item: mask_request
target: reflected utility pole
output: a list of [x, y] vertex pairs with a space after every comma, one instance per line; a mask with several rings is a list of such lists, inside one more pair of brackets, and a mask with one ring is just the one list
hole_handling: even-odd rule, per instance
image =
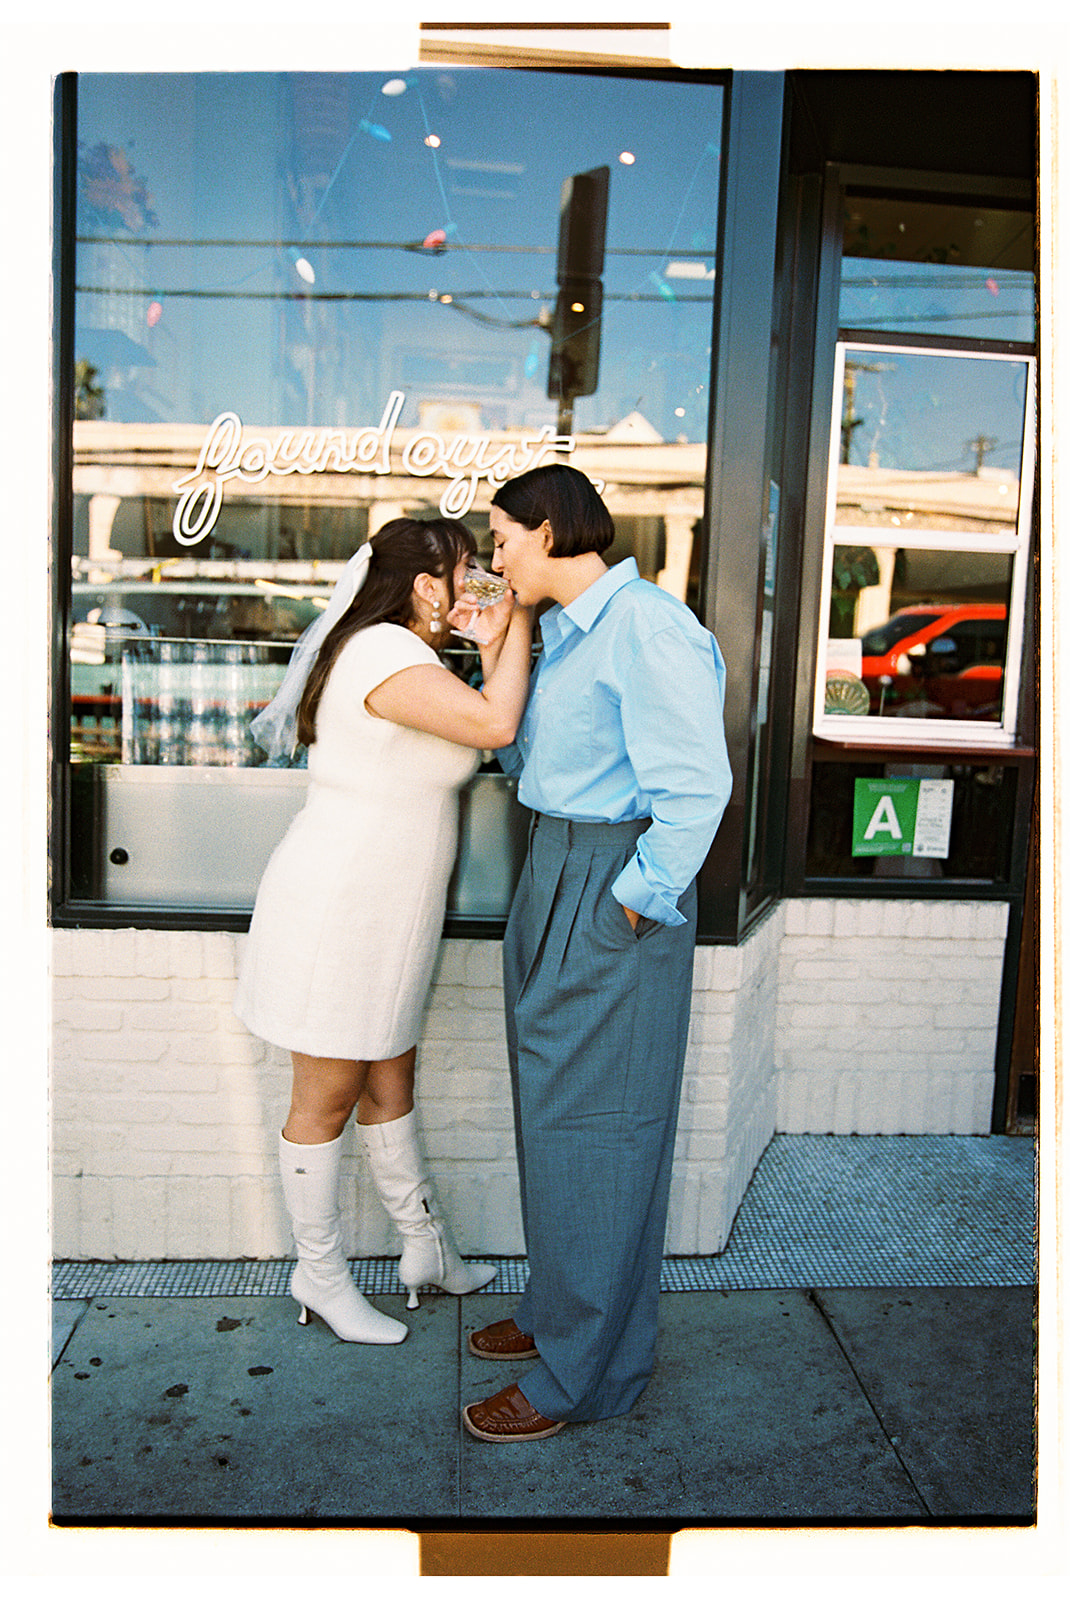
[[999, 440], [979, 433], [977, 436], [966, 443], [966, 449], [974, 451], [975, 457], [974, 475], [979, 476], [983, 466], [985, 455], [991, 452], [999, 443]]
[[840, 464], [849, 465], [853, 431], [864, 424], [865, 419], [855, 415], [855, 404], [857, 373], [862, 372], [877, 373], [895, 369], [895, 363], [870, 363], [846, 360], [844, 370], [844, 385], [841, 430]]

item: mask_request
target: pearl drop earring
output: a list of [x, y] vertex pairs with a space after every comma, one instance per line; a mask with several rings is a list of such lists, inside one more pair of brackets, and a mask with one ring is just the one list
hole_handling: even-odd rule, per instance
[[440, 617], [441, 611], [440, 602], [436, 598], [433, 603], [431, 620], [430, 625], [430, 631], [436, 633], [440, 631], [441, 627]]

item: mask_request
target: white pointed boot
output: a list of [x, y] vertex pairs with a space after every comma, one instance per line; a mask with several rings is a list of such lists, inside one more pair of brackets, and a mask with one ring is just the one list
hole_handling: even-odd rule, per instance
[[403, 1249], [398, 1271], [401, 1282], [409, 1291], [408, 1309], [419, 1307], [417, 1289], [431, 1283], [454, 1295], [465, 1295], [485, 1286], [497, 1275], [494, 1267], [469, 1265], [458, 1255], [446, 1223], [437, 1210], [434, 1193], [418, 1144], [415, 1111], [400, 1118], [381, 1124], [358, 1125], [368, 1158], [371, 1172], [383, 1205], [402, 1234]]
[[341, 1226], [338, 1196], [342, 1137], [325, 1144], [306, 1145], [291, 1143], [279, 1134], [279, 1158], [283, 1190], [299, 1258], [291, 1280], [290, 1293], [301, 1307], [299, 1322], [306, 1325], [310, 1310], [320, 1316], [339, 1338], [346, 1341], [373, 1344], [399, 1344], [409, 1333], [406, 1325], [377, 1311], [357, 1289], [341, 1247]]

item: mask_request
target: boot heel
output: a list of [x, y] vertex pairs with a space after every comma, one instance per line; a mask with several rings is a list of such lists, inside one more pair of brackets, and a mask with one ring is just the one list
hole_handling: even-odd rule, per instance
[[418, 1309], [420, 1304], [416, 1288], [411, 1288], [407, 1302], [407, 1309]]
[[298, 1320], [299, 1325], [304, 1326], [309, 1325], [311, 1320], [309, 1311], [307, 1307], [302, 1305], [300, 1309]]

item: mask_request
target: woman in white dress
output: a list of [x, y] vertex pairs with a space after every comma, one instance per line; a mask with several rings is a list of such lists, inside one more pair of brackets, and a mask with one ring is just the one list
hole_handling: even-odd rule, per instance
[[[292, 1099], [279, 1140], [280, 1171], [299, 1259], [290, 1285], [304, 1324], [314, 1311], [344, 1340], [381, 1344], [404, 1340], [407, 1325], [374, 1309], [355, 1286], [342, 1247], [338, 1187], [343, 1133], [353, 1110], [380, 1198], [402, 1234], [401, 1281], [411, 1292], [428, 1283], [460, 1295], [489, 1283], [495, 1270], [462, 1262], [435, 1202], [417, 1139], [413, 1103], [416, 1044], [439, 939], [456, 847], [458, 789], [474, 774], [480, 752], [512, 743], [526, 699], [531, 645], [531, 614], [506, 598], [481, 613], [462, 595], [465, 570], [474, 564], [475, 540], [459, 521], [399, 518], [387, 524], [351, 559], [325, 613], [299, 641], [278, 695], [252, 726], [258, 740], [275, 758], [290, 756], [297, 741], [308, 746], [308, 799], [270, 860], [259, 888], [234, 1001], [235, 1014], [257, 1035], [290, 1051], [293, 1064]], [[471, 688], [446, 668], [439, 655], [450, 633], [447, 624], [476, 627], [483, 687]]]

